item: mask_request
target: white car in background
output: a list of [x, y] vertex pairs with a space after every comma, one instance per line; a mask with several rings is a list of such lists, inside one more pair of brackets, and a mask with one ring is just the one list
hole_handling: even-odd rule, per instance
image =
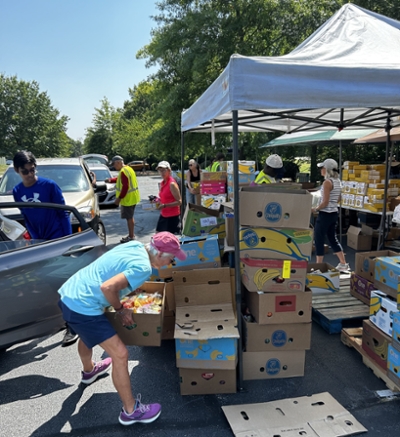
[[[116, 196], [116, 184], [114, 183], [105, 182], [105, 179], [109, 179], [114, 177], [111, 172], [107, 166], [102, 164], [98, 164], [88, 163], [89, 171], [94, 173], [96, 180], [96, 185], [98, 189], [97, 195], [100, 206], [118, 206], [114, 203]], [[101, 186], [104, 185], [104, 187]]]

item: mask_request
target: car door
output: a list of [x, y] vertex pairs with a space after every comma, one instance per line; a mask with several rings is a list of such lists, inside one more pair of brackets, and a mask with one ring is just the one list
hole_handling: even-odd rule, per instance
[[58, 305], [59, 296], [57, 292], [61, 285], [76, 272], [96, 259], [107, 250], [101, 241], [91, 229], [87, 229], [81, 232], [58, 239], [42, 242], [21, 240], [0, 242], [0, 349], [16, 343], [55, 332], [64, 325]]

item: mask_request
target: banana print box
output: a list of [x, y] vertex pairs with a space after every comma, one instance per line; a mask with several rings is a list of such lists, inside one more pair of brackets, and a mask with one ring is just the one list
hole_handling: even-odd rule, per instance
[[308, 263], [307, 270], [306, 286], [312, 290], [313, 294], [328, 294], [334, 292], [338, 292], [340, 288], [340, 272], [331, 265], [327, 263]]
[[159, 277], [163, 278], [172, 277], [172, 270], [184, 270], [210, 268], [216, 268], [221, 266], [221, 262], [220, 253], [217, 235], [204, 235], [206, 236], [192, 237], [181, 237], [180, 239], [182, 251], [183, 249], [187, 256], [186, 260], [182, 261], [175, 259], [173, 263], [158, 270], [159, 274]]
[[240, 258], [256, 258], [305, 261], [309, 261], [311, 257], [313, 236], [313, 231], [310, 229], [293, 229], [285, 228], [281, 229], [269, 228], [262, 228], [240, 227], [239, 236]]
[[307, 228], [310, 224], [310, 217], [313, 197], [307, 190], [298, 190], [280, 189], [273, 187], [261, 187], [242, 187], [240, 194], [240, 224], [244, 226], [286, 228]]
[[225, 229], [225, 220], [222, 216], [220, 209], [218, 210], [209, 209], [202, 206], [192, 204], [188, 204], [182, 221], [183, 225], [183, 234], [188, 237], [199, 236], [206, 234], [216, 234], [220, 238], [225, 238], [226, 234]]
[[391, 337], [384, 333], [377, 327], [368, 320], [363, 320], [362, 343], [362, 347], [369, 357], [373, 360], [386, 372], [387, 366], [388, 345], [391, 344]]
[[258, 291], [271, 292], [304, 291], [305, 287], [307, 268], [307, 261], [278, 260], [266, 259], [261, 259], [243, 258], [241, 261], [241, 272], [242, 282], [248, 291], [254, 292]]
[[390, 257], [380, 257], [376, 259], [375, 264], [375, 278], [374, 282], [378, 289], [380, 284], [383, 284], [385, 288], [382, 290], [394, 297], [396, 296], [398, 304], [400, 305], [400, 283], [399, 279], [400, 275], [400, 256], [392, 256]]
[[392, 346], [394, 345], [389, 345], [388, 348], [388, 361], [387, 374], [389, 378], [393, 381], [399, 386], [400, 386], [400, 351], [399, 351]]
[[392, 342], [393, 346], [399, 350], [400, 350], [400, 312], [396, 312], [393, 316], [392, 335]]
[[381, 291], [375, 290], [371, 292], [370, 309], [370, 313], [369, 320], [373, 323], [384, 332], [388, 335], [392, 336], [393, 319], [393, 315], [397, 312], [397, 305], [395, 300]]
[[[241, 160], [242, 161], [238, 161], [238, 173], [241, 174], [254, 174], [255, 172], [255, 161], [251, 161]], [[233, 174], [234, 172], [234, 162], [232, 161], [227, 161], [227, 173], [229, 174]]]

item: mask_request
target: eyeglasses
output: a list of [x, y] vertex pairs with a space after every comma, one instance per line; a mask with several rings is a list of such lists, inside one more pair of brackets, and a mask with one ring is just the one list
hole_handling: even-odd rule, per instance
[[29, 169], [20, 169], [20, 171], [23, 175], [34, 174], [36, 173], [36, 169], [37, 168], [33, 167], [32, 168], [28, 170]]

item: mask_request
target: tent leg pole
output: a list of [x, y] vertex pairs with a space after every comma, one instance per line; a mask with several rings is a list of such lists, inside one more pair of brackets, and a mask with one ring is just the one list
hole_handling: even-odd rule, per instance
[[[339, 205], [339, 225], [340, 241], [341, 247], [342, 245], [342, 236], [343, 232], [342, 223], [342, 213], [341, 202]], [[342, 166], [342, 142], [340, 139], [339, 144], [339, 172], [341, 172]]]
[[380, 229], [378, 241], [378, 245], [377, 250], [381, 250], [384, 248], [384, 244], [386, 236], [386, 229], [387, 225], [386, 221], [387, 219], [386, 215], [387, 209], [387, 198], [388, 182], [390, 175], [391, 164], [390, 159], [391, 159], [390, 152], [390, 146], [391, 142], [390, 135], [391, 125], [390, 112], [388, 112], [388, 116], [387, 118], [385, 130], [387, 134], [386, 141], [386, 169], [385, 180], [384, 201], [383, 208], [380, 225]]
[[186, 206], [186, 194], [184, 191], [185, 182], [184, 163], [184, 149], [185, 151], [184, 137], [185, 133], [183, 131], [181, 134], [181, 181], [180, 185], [182, 201], [182, 205], [180, 213], [181, 225], [181, 233], [182, 235], [183, 218]]
[[234, 222], [235, 248], [234, 256], [235, 274], [235, 289], [236, 305], [238, 328], [240, 338], [238, 341], [238, 360], [237, 383], [238, 391], [243, 391], [243, 366], [242, 335], [242, 327], [241, 308], [242, 304], [241, 293], [240, 258], [239, 239], [239, 230], [240, 224], [239, 209], [239, 194], [238, 173], [239, 169], [238, 164], [239, 159], [238, 154], [238, 110], [232, 111], [233, 129], [233, 163], [234, 185]]

